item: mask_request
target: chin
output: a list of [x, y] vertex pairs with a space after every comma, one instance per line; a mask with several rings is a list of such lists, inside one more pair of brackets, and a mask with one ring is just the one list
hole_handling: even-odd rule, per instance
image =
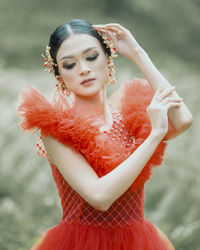
[[76, 95], [80, 96], [84, 96], [87, 97], [92, 96], [97, 94], [104, 89], [105, 83], [104, 85], [98, 86], [94, 86], [86, 87], [82, 89], [81, 90], [76, 92]]
[[77, 93], [78, 96], [86, 97], [90, 97], [95, 95], [99, 93], [100, 90], [96, 90], [98, 91], [88, 91]]

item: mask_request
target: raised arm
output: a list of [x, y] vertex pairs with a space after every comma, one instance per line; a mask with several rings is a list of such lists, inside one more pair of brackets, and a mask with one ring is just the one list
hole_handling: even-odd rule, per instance
[[[94, 25], [94, 28], [100, 31], [107, 33], [112, 39], [114, 43], [120, 54], [128, 58], [137, 65], [154, 90], [155, 92], [160, 86], [164, 90], [168, 89], [172, 87], [170, 83], [166, 79], [158, 70], [152, 62], [148, 55], [144, 50], [138, 43], [129, 31], [120, 25], [118, 24], [108, 24], [104, 25]], [[169, 112], [168, 116], [170, 121], [175, 129], [174, 130], [170, 129], [169, 133], [167, 134], [165, 139], [170, 139], [178, 135], [187, 129], [193, 122], [193, 118], [191, 113], [183, 102], [182, 103], [179, 108], [172, 108]], [[175, 90], [170, 93], [169, 98], [175, 98], [180, 97]]]
[[152, 129], [150, 134], [140, 147], [122, 163], [113, 170], [104, 176], [99, 178], [95, 172], [81, 154], [77, 153], [70, 148], [58, 142], [57, 140], [50, 136], [46, 137], [42, 137], [43, 142], [52, 164], [56, 165], [65, 179], [73, 189], [91, 205], [99, 210], [106, 211], [112, 204], [116, 200], [126, 191], [137, 177], [148, 161], [149, 160], [159, 144], [166, 134], [168, 129], [168, 124], [167, 113], [169, 109], [180, 106], [180, 101], [178, 100], [168, 102], [166, 98], [170, 93], [170, 91], [161, 92], [161, 88], [157, 90], [147, 110], [151, 124]]
[[[159, 86], [163, 87], [161, 88], [163, 89], [167, 89], [172, 87], [171, 85], [166, 79], [158, 70], [152, 62], [147, 53], [141, 48], [136, 54], [134, 54], [130, 55], [131, 60], [137, 65], [144, 75], [145, 77], [151, 85], [154, 90], [155, 92]], [[175, 108], [170, 110], [168, 114], [168, 116], [175, 129], [175, 130], [170, 133], [166, 139], [169, 139], [174, 137], [185, 131], [192, 124], [193, 120], [192, 115], [188, 108], [187, 107], [183, 101], [179, 108]], [[170, 94], [169, 98], [179, 97], [179, 96], [175, 90]]]

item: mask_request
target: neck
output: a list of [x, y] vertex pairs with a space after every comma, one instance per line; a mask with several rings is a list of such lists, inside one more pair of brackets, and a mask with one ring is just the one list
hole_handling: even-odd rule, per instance
[[104, 86], [99, 92], [94, 95], [90, 96], [86, 96], [86, 97], [76, 95], [76, 97], [78, 104], [79, 107], [83, 105], [90, 105], [94, 107], [97, 107], [101, 109], [103, 113], [103, 119], [105, 123], [109, 123], [110, 121], [110, 110], [108, 110], [107, 105], [107, 101], [106, 86]]

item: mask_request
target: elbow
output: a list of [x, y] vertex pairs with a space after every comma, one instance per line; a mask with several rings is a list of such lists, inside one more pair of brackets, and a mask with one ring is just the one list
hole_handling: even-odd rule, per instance
[[112, 205], [112, 201], [110, 201], [106, 195], [102, 194], [99, 194], [95, 196], [93, 200], [91, 205], [96, 209], [102, 211], [102, 212], [106, 212], [110, 207]]
[[193, 122], [193, 117], [192, 115], [188, 110], [187, 114], [184, 115], [180, 118], [174, 123], [174, 126], [177, 132], [178, 130], [179, 134], [183, 132], [189, 128], [191, 126]]
[[106, 206], [103, 204], [98, 204], [100, 205], [93, 207], [96, 209], [102, 212], [106, 212], [109, 208], [111, 206]]
[[186, 120], [182, 122], [181, 130], [184, 131], [188, 129], [192, 124], [193, 122], [193, 117], [191, 113], [187, 118], [188, 119], [184, 119]]
[[187, 119], [181, 121], [181, 122], [178, 127], [177, 127], [170, 131], [168, 131], [168, 133], [163, 140], [164, 141], [166, 141], [172, 139], [181, 134], [191, 126], [193, 122], [193, 118], [191, 114], [190, 116], [187, 117]]

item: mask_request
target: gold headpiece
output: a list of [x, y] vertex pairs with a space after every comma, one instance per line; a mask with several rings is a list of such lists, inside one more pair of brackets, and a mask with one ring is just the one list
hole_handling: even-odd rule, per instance
[[110, 79], [108, 84], [112, 84], [116, 83], [115, 75], [115, 71], [114, 66], [113, 58], [117, 57], [117, 52], [118, 52], [116, 48], [114, 46], [112, 39], [106, 34], [102, 32], [98, 32], [101, 37], [102, 35], [102, 37], [104, 41], [103, 41], [107, 46], [107, 48], [109, 48], [111, 52], [111, 54], [112, 55], [108, 56], [108, 62], [107, 60], [109, 72], [109, 77]]
[[54, 71], [54, 66], [56, 66], [58, 65], [54, 63], [52, 58], [50, 54], [50, 49], [52, 49], [48, 46], [46, 46], [46, 50], [45, 53], [46, 51], [46, 56], [43, 54], [40, 55], [44, 58], [45, 58], [45, 60], [44, 67], [45, 65], [46, 69], [43, 70], [46, 71], [50, 73], [53, 73]]

